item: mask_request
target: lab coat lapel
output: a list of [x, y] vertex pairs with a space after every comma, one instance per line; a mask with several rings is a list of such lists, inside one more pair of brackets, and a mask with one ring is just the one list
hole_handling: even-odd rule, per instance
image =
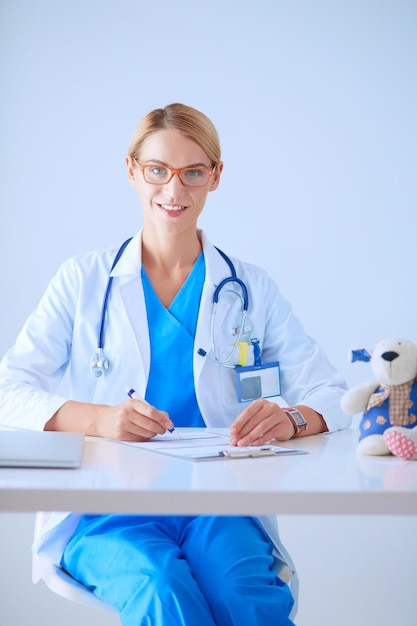
[[[118, 290], [120, 298], [136, 340], [138, 362], [141, 366], [145, 381], [147, 381], [150, 364], [150, 345], [145, 301], [141, 277], [141, 230], [130, 242], [112, 273], [114, 277], [114, 288]], [[224, 278], [230, 275], [230, 270], [227, 264], [215, 248], [201, 231], [200, 235], [202, 242], [206, 268], [206, 277], [201, 298], [200, 309], [196, 331], [194, 357], [194, 373], [196, 384], [199, 378], [206, 359], [198, 354], [200, 347], [209, 354], [211, 350], [211, 338], [210, 333], [213, 304], [213, 296], [215, 289]], [[216, 328], [226, 333], [224, 321], [228, 309], [219, 303], [216, 315]], [[221, 338], [217, 335], [217, 340], [221, 342]], [[231, 339], [224, 337], [225, 342]]]
[[[203, 366], [207, 359], [203, 357], [197, 352], [202, 349], [209, 354], [211, 350], [211, 319], [213, 308], [213, 297], [215, 289], [222, 280], [230, 274], [230, 270], [227, 264], [213, 245], [208, 240], [202, 231], [200, 234], [202, 242], [206, 269], [206, 276], [200, 304], [200, 310], [196, 332], [195, 343], [194, 377], [197, 385]], [[227, 311], [226, 307], [224, 308], [219, 304], [216, 315], [216, 329], [224, 329], [224, 322]]]
[[136, 339], [136, 343], [138, 364], [146, 384], [148, 376], [150, 364], [150, 345], [145, 301], [141, 277], [141, 231], [130, 242], [112, 273], [114, 277], [114, 286], [118, 291], [122, 305], [124, 309], [134, 335]]

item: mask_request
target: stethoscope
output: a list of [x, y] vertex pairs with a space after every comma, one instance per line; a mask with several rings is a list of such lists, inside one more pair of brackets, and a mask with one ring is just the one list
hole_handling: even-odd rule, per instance
[[[216, 248], [229, 267], [231, 274], [232, 275], [222, 280], [216, 288], [213, 295], [213, 308], [211, 318], [211, 349], [213, 354], [209, 355], [206, 351], [200, 348], [197, 353], [202, 356], [206, 356], [220, 365], [227, 367], [234, 367], [227, 365], [234, 353], [245, 327], [249, 302], [247, 287], [243, 281], [237, 277], [236, 271], [233, 263], [229, 257], [222, 251], [218, 248]], [[215, 322], [217, 307], [221, 291], [230, 283], [235, 283], [241, 288], [242, 295], [232, 292], [241, 299], [242, 309], [242, 313], [241, 322], [237, 330], [235, 344], [232, 349], [225, 359], [219, 359], [216, 354], [216, 349], [214, 336], [215, 332]], [[98, 335], [97, 348], [90, 358], [90, 370], [94, 377], [100, 377], [110, 369], [110, 363], [104, 352], [104, 329], [108, 306], [108, 302], [113, 280], [112, 272], [120, 259], [126, 247], [133, 238], [128, 238], [120, 247], [116, 254], [111, 267], [105, 291], [101, 309], [101, 314], [98, 329]]]
[[[212, 355], [209, 355], [205, 350], [201, 348], [197, 351], [200, 356], [206, 357], [214, 361], [218, 364], [227, 367], [234, 367], [234, 365], [226, 365], [231, 359], [241, 338], [245, 325], [249, 303], [247, 287], [243, 281], [237, 277], [236, 271], [232, 261], [223, 251], [216, 247], [216, 249], [228, 265], [232, 275], [222, 280], [216, 288], [213, 295], [213, 305], [211, 319], [211, 323], [210, 338]], [[217, 309], [220, 293], [228, 283], [235, 283], [239, 285], [241, 289], [242, 295], [241, 304], [242, 302], [242, 315], [234, 343], [228, 355], [223, 359], [219, 359], [216, 354], [215, 337], [215, 322]], [[240, 295], [233, 291], [232, 294]]]
[[97, 346], [97, 351], [93, 353], [90, 359], [90, 369], [92, 374], [97, 378], [102, 376], [109, 369], [110, 365], [108, 358], [104, 354], [103, 350], [104, 342], [104, 327], [107, 310], [108, 302], [113, 280], [112, 272], [122, 255], [126, 247], [132, 238], [129, 238], [122, 244], [117, 252], [112, 264], [109, 275], [101, 309]]

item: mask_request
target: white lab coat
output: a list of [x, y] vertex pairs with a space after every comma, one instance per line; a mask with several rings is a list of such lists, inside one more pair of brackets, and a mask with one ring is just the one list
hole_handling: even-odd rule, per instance
[[[12, 426], [42, 430], [46, 422], [69, 398], [80, 401], [113, 405], [126, 400], [125, 386], [134, 387], [140, 394], [145, 395], [150, 364], [150, 349], [145, 302], [141, 278], [141, 231], [130, 242], [112, 273], [114, 277], [105, 325], [104, 351], [110, 363], [110, 370], [98, 379], [90, 373], [90, 357], [97, 347], [97, 339], [102, 303], [109, 273], [117, 248], [93, 252], [73, 258], [64, 263], [50, 283], [37, 308], [28, 319], [17, 339], [15, 346], [5, 355], [0, 365], [0, 423]], [[255, 266], [232, 258], [238, 277], [246, 283], [249, 297], [248, 324], [253, 336], [260, 340], [263, 362], [276, 361], [280, 362], [282, 397], [289, 405], [306, 404], [322, 414], [330, 431], [348, 427], [351, 419], [340, 410], [340, 399], [346, 388], [344, 381], [330, 364], [320, 348], [305, 332], [275, 284], [264, 271]], [[201, 232], [206, 268], [206, 274], [196, 332], [193, 367], [197, 400], [207, 427], [228, 427], [246, 405], [237, 402], [234, 370], [222, 367], [197, 352], [201, 348], [211, 355], [210, 329], [214, 288], [231, 273], [227, 263]], [[216, 318], [215, 344], [219, 357], [229, 353], [234, 340], [231, 331], [241, 323], [241, 299], [231, 295], [230, 289], [240, 294], [240, 289], [230, 283], [220, 296]], [[55, 562], [59, 563], [60, 555], [76, 523], [76, 516], [64, 519], [62, 514], [50, 521], [48, 532], [39, 542]], [[274, 518], [261, 518], [281, 557], [293, 571], [292, 564], [279, 539]], [[69, 396], [57, 393], [57, 388], [69, 365]]]

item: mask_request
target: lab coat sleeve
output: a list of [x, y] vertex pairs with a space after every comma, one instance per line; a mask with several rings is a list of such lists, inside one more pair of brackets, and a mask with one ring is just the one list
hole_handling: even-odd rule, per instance
[[265, 333], [263, 355], [263, 361], [278, 360], [280, 364], [282, 395], [288, 405], [307, 405], [322, 415], [326, 422], [329, 432], [349, 427], [352, 419], [342, 411], [340, 405], [341, 398], [347, 388], [346, 382], [329, 361], [322, 348], [305, 331], [300, 321], [293, 311], [287, 300], [283, 297], [274, 281], [264, 274], [265, 318]]
[[43, 430], [45, 424], [52, 416], [69, 398], [57, 392], [57, 388], [63, 377], [68, 366], [71, 349], [73, 323], [79, 285], [78, 275], [74, 262], [71, 258], [64, 263], [49, 284], [37, 308], [28, 318], [13, 347], [6, 354], [0, 364], [0, 423], [15, 427]]

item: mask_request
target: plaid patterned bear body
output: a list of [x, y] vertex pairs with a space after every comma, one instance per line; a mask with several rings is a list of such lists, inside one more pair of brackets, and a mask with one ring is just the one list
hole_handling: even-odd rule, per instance
[[360, 432], [359, 441], [371, 435], [381, 435], [389, 428], [393, 426], [402, 426], [408, 428], [414, 428], [417, 424], [417, 380], [396, 387], [380, 386], [375, 391], [370, 397], [366, 411], [363, 414], [359, 426]]

